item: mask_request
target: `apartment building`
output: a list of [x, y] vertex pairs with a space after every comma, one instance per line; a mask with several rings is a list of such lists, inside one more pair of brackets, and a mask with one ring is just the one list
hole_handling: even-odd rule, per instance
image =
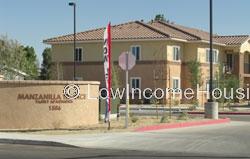
[[[112, 60], [115, 67], [118, 63], [118, 58], [121, 53], [125, 51], [130, 51], [136, 58], [136, 66], [129, 72], [130, 86], [134, 88], [139, 88], [143, 89], [148, 88], [179, 88], [184, 89], [190, 87], [191, 83], [190, 75], [187, 63], [193, 60], [197, 60], [201, 63], [202, 81], [201, 89], [206, 89], [209, 77], [209, 33], [205, 31], [180, 25], [174, 23], [163, 21], [152, 21], [148, 22], [138, 21], [133, 21], [122, 24], [113, 25], [111, 29], [112, 37]], [[227, 36], [214, 35], [213, 39], [214, 43], [213, 48], [213, 60], [215, 68], [218, 68], [218, 64], [223, 64], [227, 73], [236, 75], [240, 80], [242, 87], [250, 82], [250, 35], [225, 35]], [[75, 58], [76, 64], [76, 75], [78, 80], [87, 80], [101, 81], [101, 87], [105, 86], [104, 80], [103, 57], [103, 38], [104, 28], [100, 28], [81, 32], [76, 34], [77, 45]], [[52, 58], [55, 68], [54, 79], [67, 80], [73, 80], [73, 63], [74, 59], [73, 48], [73, 33], [44, 40], [44, 43], [52, 45]], [[125, 73], [119, 69], [119, 80], [121, 87], [125, 87]], [[199, 98], [202, 103], [207, 99], [203, 99]], [[214, 69], [214, 74], [218, 70]]]

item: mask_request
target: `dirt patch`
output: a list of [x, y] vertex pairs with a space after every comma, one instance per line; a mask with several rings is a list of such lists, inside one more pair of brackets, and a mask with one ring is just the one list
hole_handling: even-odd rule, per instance
[[[181, 119], [180, 116], [172, 116], [171, 119], [168, 115], [166, 120], [162, 120], [162, 118], [160, 115], [158, 118], [153, 116], [132, 116], [131, 118], [130, 116], [129, 126], [130, 127], [126, 129], [124, 126], [125, 124], [125, 119], [126, 118], [122, 117], [118, 120], [115, 119], [111, 120], [111, 129], [109, 130], [107, 129], [108, 124], [103, 122], [104, 121], [100, 121], [100, 123], [95, 125], [81, 127], [77, 127], [70, 129], [47, 130], [46, 130], [30, 132], [26, 132], [26, 133], [37, 134], [58, 135], [69, 134], [82, 134], [101, 133], [120, 132], [126, 132], [135, 130], [137, 128], [143, 127], [145, 126], [162, 124], [169, 123], [173, 123], [190, 121], [205, 120], [205, 118], [188, 116], [188, 118], [184, 120]], [[137, 118], [136, 121], [132, 119]]]

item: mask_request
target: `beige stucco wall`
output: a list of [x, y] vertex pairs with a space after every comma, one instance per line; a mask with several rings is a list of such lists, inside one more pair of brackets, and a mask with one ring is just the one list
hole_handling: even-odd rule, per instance
[[[174, 62], [172, 52], [173, 52], [173, 46], [180, 46], [181, 54], [181, 59], [183, 59], [184, 49], [184, 43], [175, 41], [164, 41], [160, 40], [148, 41], [114, 41], [112, 47], [112, 57], [113, 61], [117, 61], [120, 54], [124, 51], [130, 51], [131, 47], [136, 45], [141, 47], [141, 61], [152, 61], [144, 65], [137, 61], [135, 68], [134, 67], [130, 72], [131, 77], [142, 77], [142, 86], [147, 87], [147, 85], [152, 86], [153, 82], [147, 82], [147, 80], [154, 78], [154, 74], [153, 70], [155, 66], [154, 60], [170, 61], [175, 63], [171, 66], [170, 73], [171, 77], [180, 77], [181, 71], [181, 62]], [[77, 69], [76, 69], [78, 77], [83, 77], [83, 79], [89, 79], [90, 76], [99, 77], [99, 73], [103, 74], [103, 70], [102, 65], [98, 64], [95, 64], [96, 68], [93, 68], [93, 65], [86, 63], [97, 62], [101, 62], [103, 59], [103, 53], [102, 55], [103, 49], [102, 42], [92, 42], [88, 43], [78, 43], [76, 47], [81, 47], [83, 50], [83, 62], [77, 63]], [[55, 62], [68, 62], [67, 66], [65, 65], [61, 67], [66, 68], [62, 71], [63, 73], [64, 79], [72, 79], [72, 73], [71, 69], [73, 58], [72, 54], [73, 46], [72, 44], [53, 44], [52, 47], [52, 60]], [[102, 79], [97, 79], [102, 81], [104, 79], [100, 78]], [[146, 69], [148, 67], [151, 69]], [[164, 69], [167, 70], [168, 68]]]
[[[137, 45], [136, 46], [141, 46], [141, 59], [142, 61], [149, 60], [156, 60], [154, 59], [162, 60], [166, 60], [168, 55], [168, 60], [172, 60], [172, 54], [171, 56], [173, 46], [180, 46], [181, 48], [181, 54], [182, 56], [184, 50], [183, 49], [184, 44], [182, 42], [170, 41], [159, 41], [155, 40], [157, 41], [128, 41], [124, 42], [120, 41], [114, 41], [112, 45], [112, 57], [113, 61], [117, 61], [120, 54], [125, 51], [131, 51], [131, 46]], [[90, 42], [88, 43], [77, 43], [76, 47], [79, 47], [83, 49], [83, 62], [86, 61], [102, 61], [103, 59], [103, 43], [101, 42]], [[73, 46], [74, 45], [65, 43], [66, 44], [53, 44], [52, 47], [52, 61], [56, 61], [65, 62], [73, 61]]]
[[249, 39], [241, 45], [240, 50], [241, 53], [247, 52], [250, 53], [250, 39]]
[[3, 80], [4, 76], [2, 75], [0, 75], [0, 81]]
[[[198, 59], [201, 64], [201, 69], [203, 82], [203, 86], [205, 89], [205, 83], [209, 76], [209, 63], [206, 62], [206, 51], [209, 47], [209, 44], [204, 42], [190, 42], [167, 40], [155, 40], [133, 41], [113, 41], [112, 50], [112, 59], [117, 62], [119, 55], [124, 51], [129, 51], [133, 45], [137, 45], [141, 46], [141, 61], [137, 62], [135, 67], [128, 73], [130, 77], [141, 77], [141, 88], [172, 87], [172, 79], [178, 77], [181, 79], [181, 87], [184, 88], [190, 87], [190, 75], [188, 71], [187, 62]], [[100, 80], [104, 85], [103, 70], [103, 43], [101, 42], [86, 42], [77, 44], [77, 47], [83, 47], [83, 62], [77, 63], [77, 74], [84, 79], [91, 80]], [[59, 61], [63, 62], [63, 79], [72, 79], [73, 74], [72, 69], [73, 71], [73, 55], [72, 57], [73, 44], [52, 44], [53, 57], [53, 61]], [[227, 52], [235, 54], [235, 68], [233, 74], [237, 75], [242, 74], [242, 65], [240, 70], [239, 57], [239, 52], [246, 52], [246, 50], [250, 50], [248, 41], [241, 46], [227, 46], [214, 44], [213, 48], [219, 50], [219, 63], [225, 64], [226, 60], [226, 54]], [[177, 62], [173, 60], [173, 46], [179, 46], [181, 54], [181, 61]], [[163, 70], [165, 79], [161, 80], [154, 80], [154, 75], [155, 71]], [[124, 72], [120, 71], [120, 79], [121, 87], [124, 87]], [[166, 65], [160, 65], [162, 61], [166, 62]], [[215, 66], [214, 73], [219, 70]]]
[[[102, 59], [102, 52], [103, 47], [101, 42], [97, 43], [77, 43], [76, 46], [82, 48], [83, 52], [83, 60], [86, 61], [101, 61]], [[69, 61], [73, 61], [73, 45], [71, 44], [67, 44], [58, 44], [52, 45], [52, 50], [53, 54], [52, 55], [52, 61], [58, 61], [62, 62]]]
[[[197, 59], [198, 61], [202, 63], [206, 63], [206, 49], [209, 49], [209, 44], [201, 43], [186, 43], [184, 46], [183, 62], [184, 61], [186, 62]], [[223, 61], [224, 57], [224, 47], [222, 46], [214, 45], [213, 48], [218, 50], [219, 52], [219, 61]]]
[[[50, 129], [67, 128], [77, 128], [98, 123], [98, 99], [89, 99], [88, 96], [93, 97], [98, 97], [99, 87], [99, 82], [75, 81], [74, 82], [70, 81], [0, 81], [0, 129]], [[69, 83], [73, 83], [79, 85], [80, 89], [80, 98], [73, 100], [66, 99], [63, 94], [63, 88]], [[29, 98], [29, 95], [34, 95], [37, 94], [37, 98]], [[54, 96], [58, 97], [57, 99], [53, 98], [53, 99], [49, 96]], [[47, 96], [47, 97], [42, 98], [42, 96]]]
[[[210, 45], [203, 43], [189, 43], [173, 41], [161, 41], [130, 41], [122, 42], [114, 41], [112, 47], [112, 57], [113, 61], [117, 61], [120, 54], [125, 51], [130, 51], [132, 46], [136, 45], [141, 47], [141, 61], [154, 60], [166, 60], [173, 61], [173, 46], [180, 46], [181, 56], [181, 61], [186, 62], [197, 58], [203, 63], [205, 62], [206, 50]], [[98, 61], [103, 61], [103, 47], [102, 42], [90, 42], [88, 43], [77, 43], [77, 47], [83, 48], [83, 62]], [[52, 60], [55, 61], [66, 62], [73, 61], [73, 55], [72, 51], [74, 45], [65, 43], [66, 44], [52, 44]], [[214, 49], [219, 49], [219, 58], [223, 60], [224, 47], [222, 46], [214, 45]]]
[[[193, 60], [198, 59], [204, 66], [202, 68], [203, 76], [207, 78], [208, 74], [207, 69], [209, 65], [206, 62], [206, 49], [209, 48], [209, 44], [203, 43], [189, 43], [178, 41], [164, 40], [166, 41], [161, 40], [149, 41], [114, 41], [112, 47], [112, 60], [117, 61], [119, 56], [123, 51], [127, 51], [131, 49], [131, 46], [136, 45], [141, 46], [141, 61], [152, 61], [144, 65], [142, 62], [137, 62], [135, 67], [130, 72], [131, 77], [141, 77], [142, 83], [142, 87], [146, 88], [155, 85], [153, 80], [154, 76], [154, 71], [159, 63], [155, 60], [167, 61], [167, 65], [161, 67], [166, 67], [165, 72], [170, 76], [171, 82], [165, 82], [165, 85], [172, 87], [172, 78], [181, 78], [182, 74], [185, 74], [186, 69], [182, 69], [182, 65], [187, 62]], [[77, 63], [77, 75], [84, 78], [82, 79], [89, 79], [87, 80], [97, 77], [99, 78], [97, 79], [103, 81], [103, 78], [100, 78], [100, 74], [103, 75], [103, 69], [101, 63], [95, 64], [86, 64], [93, 62], [101, 62], [103, 57], [102, 53], [103, 49], [102, 42], [90, 42], [88, 43], [78, 43], [77, 46], [83, 48], [83, 62]], [[74, 46], [71, 44], [57, 44], [52, 46], [53, 56], [53, 61], [67, 62], [73, 61], [72, 51]], [[64, 79], [72, 79], [72, 63], [70, 64], [68, 63], [67, 66], [62, 66], [64, 67], [63, 72]], [[173, 46], [179, 46], [181, 54], [181, 61], [177, 62], [173, 60]], [[224, 46], [213, 45], [215, 49], [219, 50], [219, 61], [225, 61]], [[181, 83], [183, 83], [183, 79], [181, 79]], [[123, 76], [120, 78], [123, 79]]]

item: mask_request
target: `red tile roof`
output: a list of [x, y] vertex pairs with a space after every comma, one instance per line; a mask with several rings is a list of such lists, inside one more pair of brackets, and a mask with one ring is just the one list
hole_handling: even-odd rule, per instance
[[[112, 39], [115, 40], [138, 39], [168, 39], [169, 37], [168, 35], [158, 30], [157, 30], [150, 26], [141, 22], [137, 21], [133, 22], [130, 22], [118, 25], [116, 25], [112, 26], [111, 31]], [[99, 29], [91, 30], [83, 32], [80, 32], [76, 34], [76, 40], [79, 41], [101, 40], [103, 39], [104, 29], [105, 28], [101, 28]], [[71, 35], [66, 35], [44, 40], [45, 43], [56, 42], [62, 42], [73, 41], [73, 34], [69, 34]]]
[[185, 31], [178, 29], [177, 28], [172, 26], [172, 24], [164, 23], [166, 22], [157, 21], [153, 21], [149, 23], [148, 24], [153, 26], [166, 33], [171, 37], [174, 38], [176, 38], [188, 40], [200, 40], [200, 38]]
[[[209, 41], [209, 32], [201, 30], [183, 26], [176, 24], [167, 22], [159, 21], [152, 21], [147, 23], [136, 21], [126, 23], [112, 26], [111, 32], [113, 40], [136, 40], [141, 39], [139, 40], [146, 39], [171, 39], [175, 38], [184, 40], [189, 41], [198, 41], [202, 40]], [[229, 45], [237, 45], [241, 44], [246, 41], [250, 37], [247, 35], [223, 36], [214, 35], [213, 42]], [[95, 29], [83, 32], [76, 33], [76, 41], [94, 41], [103, 39], [104, 28]], [[44, 43], [48, 43], [73, 42], [73, 34], [66, 35], [57, 37], [44, 40]]]
[[249, 35], [232, 35], [230, 36], [215, 36], [214, 38], [218, 40], [222, 43], [225, 43], [227, 45], [239, 45], [247, 41], [250, 37]]

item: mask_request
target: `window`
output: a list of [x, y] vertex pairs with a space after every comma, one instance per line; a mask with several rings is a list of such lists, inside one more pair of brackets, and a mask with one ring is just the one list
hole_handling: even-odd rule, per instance
[[173, 49], [173, 60], [176, 61], [180, 61], [180, 47], [178, 46], [174, 46]]
[[174, 77], [172, 81], [173, 83], [173, 89], [180, 89], [180, 78], [178, 78]]
[[228, 71], [232, 71], [233, 69], [234, 62], [234, 58], [233, 54], [229, 53], [231, 54], [227, 54], [226, 56], [227, 70]]
[[75, 61], [78, 62], [82, 62], [83, 60], [83, 55], [82, 48], [76, 48], [75, 53]]
[[136, 60], [140, 60], [141, 59], [140, 55], [141, 57], [141, 47], [137, 45], [135, 46], [131, 46], [131, 50], [132, 54], [136, 57]]
[[131, 83], [130, 84], [132, 90], [132, 88], [136, 89], [136, 88], [140, 89], [141, 87], [141, 78], [139, 77], [133, 77], [129, 78], [131, 79]]
[[[213, 53], [212, 51], [213, 57], [212, 62], [214, 63], [218, 63], [218, 57], [219, 51], [214, 49], [213, 48]], [[209, 64], [210, 60], [210, 49], [206, 49], [206, 62], [208, 62]]]

